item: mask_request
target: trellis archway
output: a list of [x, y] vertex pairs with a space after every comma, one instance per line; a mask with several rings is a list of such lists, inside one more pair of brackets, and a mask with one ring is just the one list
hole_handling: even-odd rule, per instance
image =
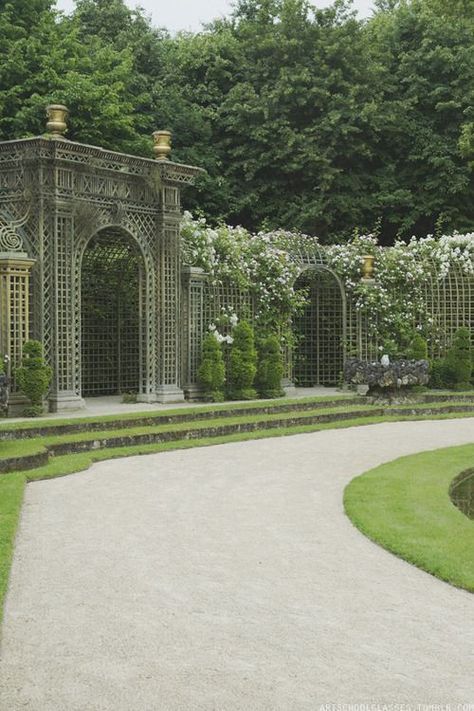
[[321, 265], [307, 266], [303, 269], [295, 283], [295, 289], [305, 290], [305, 306], [293, 319], [293, 331], [295, 343], [293, 355], [293, 380], [297, 387], [313, 387], [317, 385], [335, 385], [340, 381], [345, 356], [346, 312], [345, 294], [341, 282], [331, 270]]
[[83, 396], [113, 395], [127, 392], [142, 393], [143, 366], [146, 355], [146, 341], [142, 319], [144, 311], [143, 297], [145, 276], [145, 264], [137, 244], [124, 228], [108, 227], [97, 232], [88, 243], [83, 253], [81, 268], [81, 340], [82, 392]]

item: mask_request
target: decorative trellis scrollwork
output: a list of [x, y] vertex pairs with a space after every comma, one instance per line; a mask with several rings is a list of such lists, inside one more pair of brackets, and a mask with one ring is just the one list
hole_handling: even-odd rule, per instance
[[31, 206], [29, 205], [25, 214], [19, 219], [10, 219], [6, 216], [0, 213], [0, 252], [19, 252], [23, 250], [23, 239], [18, 230], [26, 224], [30, 215]]

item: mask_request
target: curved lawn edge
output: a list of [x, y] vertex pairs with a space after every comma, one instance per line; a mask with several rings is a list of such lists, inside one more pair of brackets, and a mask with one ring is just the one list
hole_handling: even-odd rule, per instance
[[457, 587], [474, 593], [474, 523], [456, 508], [450, 499], [449, 491], [452, 480], [465, 470], [474, 467], [474, 443], [472, 444], [427, 451], [397, 459], [374, 468], [353, 479], [344, 490], [344, 509], [351, 522], [367, 537], [392, 553], [423, 570]]

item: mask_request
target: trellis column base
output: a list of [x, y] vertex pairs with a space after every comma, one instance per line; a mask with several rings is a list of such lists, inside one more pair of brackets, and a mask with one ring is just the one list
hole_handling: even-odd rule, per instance
[[162, 385], [157, 387], [156, 394], [156, 401], [160, 403], [165, 403], [182, 402], [185, 400], [184, 393], [182, 389], [175, 385]]
[[154, 393], [141, 393], [137, 394], [137, 402], [142, 403], [150, 403], [148, 404], [156, 403], [158, 402], [157, 395]]
[[189, 384], [183, 386], [184, 393], [186, 400], [193, 402], [193, 401], [197, 401], [202, 400], [203, 396], [203, 389], [197, 384]]
[[8, 401], [7, 409], [8, 417], [21, 417], [24, 410], [30, 406], [30, 402], [25, 396], [18, 393], [10, 393]]
[[297, 390], [295, 385], [292, 381], [287, 378], [283, 378], [281, 382], [281, 386], [284, 391], [285, 395], [289, 397], [295, 396], [297, 394]]
[[84, 399], [76, 394], [76, 393], [64, 391], [64, 392], [55, 393], [49, 397], [49, 407], [51, 412], [58, 412], [82, 409], [85, 408], [85, 403]]

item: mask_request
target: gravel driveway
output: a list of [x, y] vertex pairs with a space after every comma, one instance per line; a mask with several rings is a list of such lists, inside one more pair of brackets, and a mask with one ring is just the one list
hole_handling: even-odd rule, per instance
[[474, 418], [450, 421], [393, 423], [166, 453], [99, 463], [83, 474], [28, 485], [4, 619], [0, 671], [0, 710], [10, 711], [316, 711], [323, 704], [474, 704], [474, 595], [457, 590], [385, 552], [354, 529], [343, 513], [342, 494], [345, 485], [356, 475], [380, 463], [413, 452], [474, 441]]

